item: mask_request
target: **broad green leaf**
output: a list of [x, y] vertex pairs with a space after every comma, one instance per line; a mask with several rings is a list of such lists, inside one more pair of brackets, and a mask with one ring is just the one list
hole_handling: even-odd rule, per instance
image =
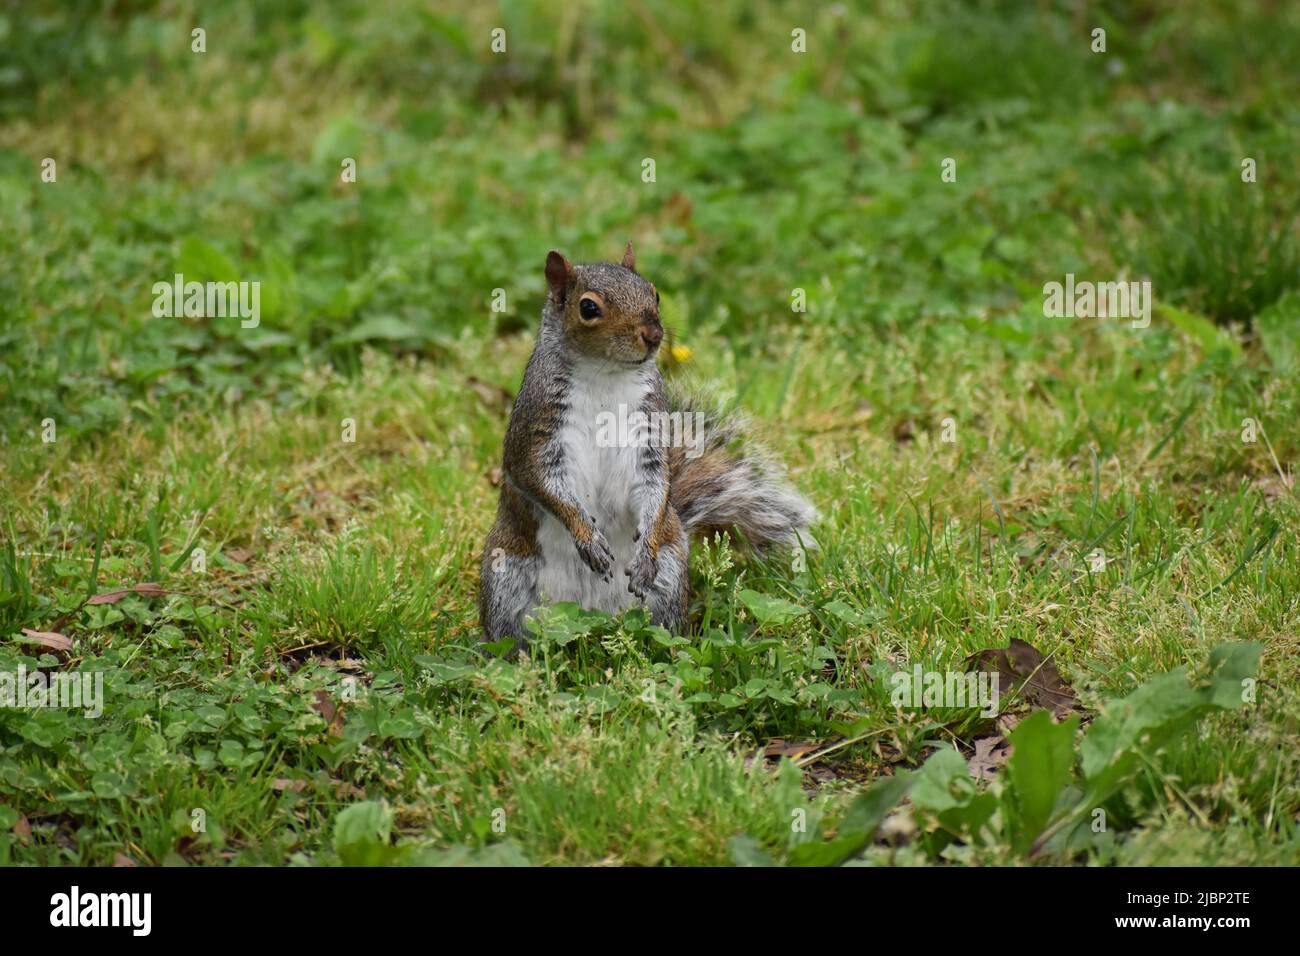
[[504, 638], [498, 641], [485, 643], [480, 646], [489, 653], [498, 658], [503, 657], [515, 647], [519, 643], [512, 638]]
[[938, 820], [944, 828], [952, 833], [960, 835], [969, 842], [980, 841], [982, 831], [997, 810], [999, 802], [997, 797], [991, 793], [975, 793], [965, 804], [935, 814]]
[[730, 855], [733, 863], [738, 866], [751, 867], [772, 867], [774, 863], [771, 857], [754, 838], [746, 834], [739, 834], [732, 837], [728, 844]]
[[1058, 725], [1054, 723], [1048, 710], [1038, 710], [1022, 721], [1007, 738], [1014, 750], [1006, 766], [1010, 797], [1016, 812], [1011, 817], [1015, 849], [1024, 852], [1049, 823], [1061, 793], [1069, 783], [1075, 760], [1075, 735], [1079, 721], [1078, 715], [1073, 716]]
[[502, 842], [489, 844], [483, 847], [457, 846], [423, 850], [409, 862], [417, 866], [450, 867], [488, 866], [495, 867], [522, 867], [532, 865], [527, 857], [514, 841], [507, 840]]
[[890, 777], [886, 777], [876, 781], [869, 790], [855, 799], [848, 809], [839, 829], [844, 832], [865, 832], [869, 838], [890, 811], [907, 796], [914, 783], [914, 774], [901, 772]]
[[410, 323], [398, 317], [389, 315], [381, 315], [367, 318], [333, 340], [338, 343], [347, 344], [374, 341], [415, 341], [423, 338], [423, 332]]
[[240, 272], [235, 262], [215, 246], [205, 240], [195, 236], [188, 236], [182, 242], [176, 270], [182, 274], [186, 283], [193, 281], [202, 282], [241, 282]]
[[777, 624], [784, 624], [808, 613], [806, 608], [783, 599], [746, 589], [738, 593], [738, 598], [751, 612], [760, 625]]
[[916, 774], [911, 793], [912, 802], [918, 809], [940, 812], [964, 805], [974, 796], [975, 786], [967, 767], [967, 763], [955, 749], [944, 748], [931, 755]]
[[871, 839], [884, 818], [907, 794], [913, 785], [914, 777], [911, 773], [903, 772], [876, 781], [868, 791], [855, 799], [839, 825], [836, 837], [829, 841], [798, 844], [790, 851], [789, 863], [800, 866], [830, 866], [837, 865], [860, 851]]
[[1096, 803], [1105, 799], [1123, 784], [1135, 761], [1137, 748], [1148, 754], [1156, 752], [1174, 735], [1204, 713], [1213, 709], [1231, 709], [1243, 703], [1244, 682], [1255, 674], [1262, 648], [1256, 641], [1217, 646], [1210, 654], [1211, 676], [1207, 685], [1196, 688], [1188, 684], [1186, 668], [1179, 668], [1148, 681], [1124, 698], [1108, 703], [1091, 726], [1080, 747], [1083, 773], [1087, 783], [1086, 800]]
[[91, 779], [91, 785], [97, 797], [104, 799], [115, 799], [125, 795], [123, 777], [119, 773], [108, 771], [101, 771], [93, 775]]
[[673, 647], [691, 643], [687, 638], [673, 635], [664, 628], [656, 626], [652, 626], [648, 630], [652, 638], [655, 643], [665, 647]]
[[1188, 720], [1194, 715], [1201, 698], [1189, 685], [1185, 668], [1179, 668], [1154, 678], [1138, 687], [1127, 697], [1107, 703], [1099, 717], [1093, 722], [1080, 747], [1083, 775], [1089, 779], [1095, 779], [1109, 766], [1121, 760], [1141, 742], [1148, 751], [1155, 749], [1143, 737], [1158, 729], [1168, 727], [1179, 721]]
[[1209, 661], [1210, 665], [1209, 702], [1215, 706], [1225, 709], [1234, 709], [1246, 702], [1246, 690], [1249, 681], [1253, 680], [1257, 674], [1263, 647], [1261, 643], [1252, 641], [1219, 644], [1211, 651]]
[[333, 836], [333, 845], [344, 865], [353, 866], [379, 865], [392, 860], [392, 848], [389, 844], [392, 830], [393, 814], [387, 805], [378, 801], [363, 801], [349, 806], [339, 813], [335, 821]]
[[330, 119], [317, 136], [312, 148], [311, 160], [314, 165], [329, 165], [337, 175], [342, 170], [341, 163], [344, 158], [360, 159], [367, 136], [363, 125], [354, 115], [346, 114]]
[[1264, 351], [1278, 376], [1300, 374], [1300, 292], [1291, 291], [1256, 316], [1254, 325]]
[[884, 616], [878, 609], [872, 608], [860, 610], [841, 600], [837, 599], [826, 603], [821, 607], [846, 623], [858, 627], [867, 627], [879, 621]]
[[1207, 319], [1167, 303], [1160, 303], [1157, 308], [1161, 315], [1168, 319], [1173, 326], [1195, 340], [1207, 353], [1221, 349], [1227, 350], [1239, 357], [1243, 354], [1241, 345], [1231, 333], [1218, 327]]
[[295, 313], [298, 307], [296, 285], [293, 269], [287, 258], [274, 249], [268, 249], [263, 252], [261, 265], [262, 277], [260, 308], [263, 321], [275, 320], [291, 308]]
[[812, 867], [823, 867], [834, 866], [853, 855], [863, 847], [869, 838], [865, 833], [854, 832], [836, 836], [831, 840], [798, 844], [791, 849], [788, 856], [788, 861], [791, 866]]

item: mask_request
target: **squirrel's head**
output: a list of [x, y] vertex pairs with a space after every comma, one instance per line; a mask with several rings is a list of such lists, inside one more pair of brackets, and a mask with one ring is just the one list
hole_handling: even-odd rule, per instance
[[633, 368], [653, 359], [663, 338], [663, 329], [659, 315], [659, 296], [655, 287], [636, 273], [633, 246], [628, 242], [621, 263], [597, 263], [575, 266], [557, 251], [551, 251], [546, 259], [545, 273], [549, 288], [546, 312], [559, 320], [566, 341], [579, 353], [594, 359], [614, 362]]

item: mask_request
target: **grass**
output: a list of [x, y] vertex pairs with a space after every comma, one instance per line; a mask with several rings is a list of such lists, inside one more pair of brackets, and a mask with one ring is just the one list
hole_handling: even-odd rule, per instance
[[[1287, 172], [1300, 126], [1289, 61], [1256, 49], [1261, 28], [1281, 49], [1300, 46], [1300, 18], [1278, 4], [1089, 4], [931, 3], [800, 10], [779, 3], [645, 3], [468, 5], [440, 14], [421, 6], [235, 4], [203, 10], [208, 53], [190, 52], [191, 14], [162, 3], [0, 18], [0, 37], [24, 39], [0, 92], [0, 671], [103, 672], [104, 714], [0, 708], [0, 862], [15, 864], [515, 863], [554, 864], [896, 863], [1293, 864], [1300, 858], [1297, 503], [1296, 182]], [[479, 657], [475, 585], [508, 407], [530, 351], [550, 247], [580, 259], [613, 258], [630, 235], [687, 360], [665, 365], [743, 406], [822, 514], [816, 551], [758, 561], [716, 541], [693, 550], [691, 629], [669, 636], [634, 611], [617, 620], [558, 607], [539, 620], [533, 654], [517, 664]], [[1017, 638], [1046, 654], [1078, 695], [1087, 730], [1063, 722], [1015, 730], [1020, 766], [1060, 745], [1070, 756], [1037, 829], [1031, 780], [974, 784], [962, 758], [995, 729], [958, 708], [894, 706], [890, 677], [917, 664], [941, 672]], [[1125, 698], [1147, 685], [1170, 714], [1128, 750], [1100, 832], [1063, 815], [1097, 783], [1086, 756]], [[1041, 286], [1070, 272], [1099, 281], [1150, 276], [1156, 301], [1152, 324], [1044, 317]], [[173, 276], [262, 281], [262, 324], [152, 316], [150, 287]], [[1175, 712], [1183, 666], [1213, 694], [1215, 647], [1260, 648], [1254, 698]], [[892, 779], [911, 788], [905, 811], [874, 810]], [[85, 598], [144, 582], [166, 589], [88, 605]], [[1088, 51], [1092, 20], [1108, 29], [1108, 54]], [[42, 645], [23, 630], [66, 634], [72, 650]], [[505, 25], [507, 56], [488, 52], [489, 30]], [[789, 53], [792, 26], [808, 30], [809, 54]], [[339, 182], [341, 158], [357, 159], [357, 183]], [[1241, 182], [1241, 157], [1258, 159], [1258, 182]], [[57, 158], [57, 182], [40, 182], [43, 157]], [[957, 159], [957, 182], [940, 181], [943, 158]]]

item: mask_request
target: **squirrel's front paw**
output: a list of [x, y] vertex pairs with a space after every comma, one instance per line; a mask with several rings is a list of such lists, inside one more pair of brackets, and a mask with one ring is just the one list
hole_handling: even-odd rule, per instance
[[580, 556], [585, 564], [595, 573], [602, 576], [606, 575], [613, 563], [613, 554], [603, 533], [598, 530], [593, 529], [592, 535], [588, 542], [575, 541], [575, 545]]
[[657, 565], [648, 548], [641, 548], [636, 554], [632, 561], [628, 566], [625, 573], [629, 578], [628, 590], [637, 597], [644, 599], [652, 589], [657, 573]]

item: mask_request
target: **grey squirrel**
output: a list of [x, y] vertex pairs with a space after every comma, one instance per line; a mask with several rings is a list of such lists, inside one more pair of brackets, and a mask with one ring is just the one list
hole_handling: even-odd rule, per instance
[[[498, 513], [483, 552], [480, 580], [480, 611], [485, 641], [525, 640], [527, 616], [541, 605], [567, 601], [616, 614], [638, 603], [647, 607], [652, 622], [679, 633], [687, 622], [689, 537], [737, 530], [755, 549], [797, 544], [816, 515], [811, 505], [781, 479], [779, 469], [751, 442], [742, 453], [732, 447], [743, 439], [743, 424], [737, 416], [722, 417], [667, 389], [655, 360], [663, 336], [657, 288], [638, 274], [630, 241], [620, 262], [575, 265], [558, 252], [549, 252], [544, 271], [549, 289], [537, 342], [512, 410], [505, 439]], [[698, 422], [695, 442], [665, 441], [668, 422]], [[632, 426], [614, 434], [607, 427], [618, 414], [632, 421]]]

